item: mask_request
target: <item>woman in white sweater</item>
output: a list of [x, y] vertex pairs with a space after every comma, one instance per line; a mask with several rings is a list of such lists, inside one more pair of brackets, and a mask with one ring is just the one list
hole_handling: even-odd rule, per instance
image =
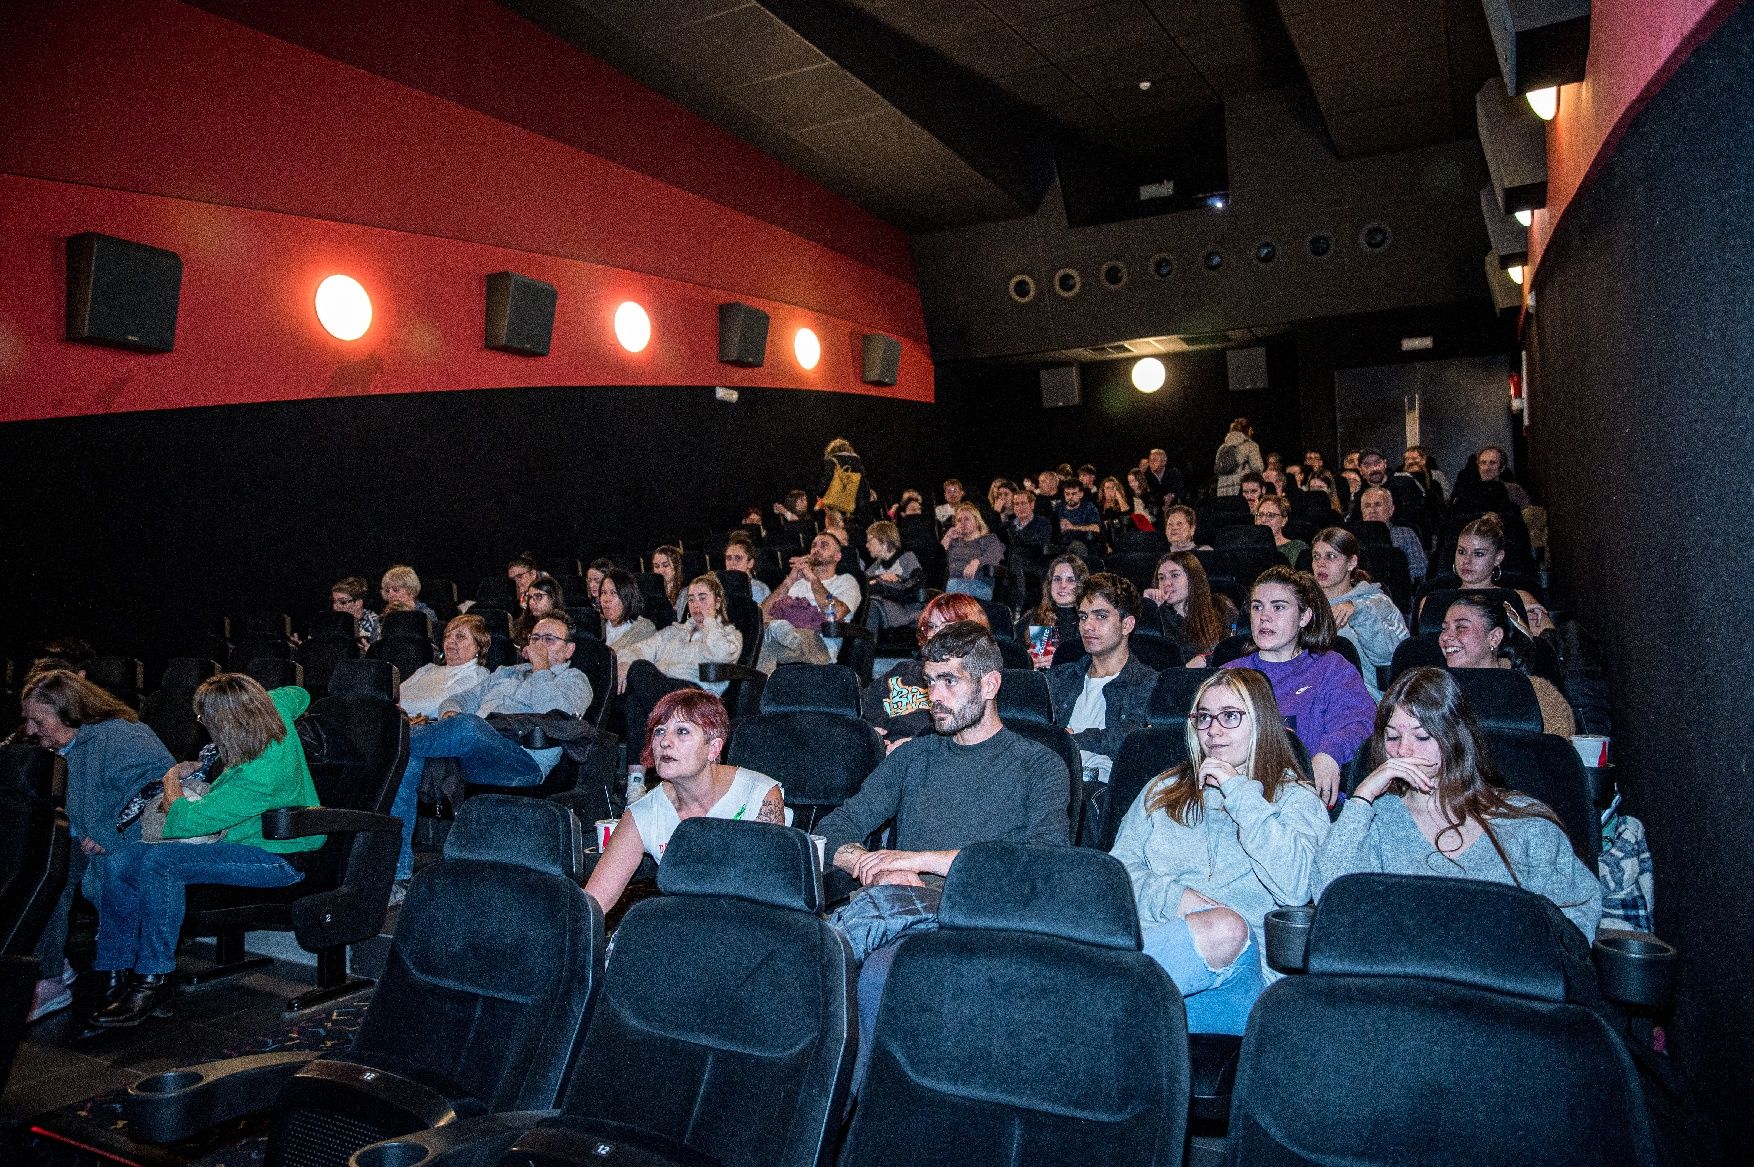
[[465, 614], [454, 618], [447, 623], [442, 641], [444, 662], [424, 665], [401, 683], [399, 701], [402, 710], [417, 722], [438, 718], [440, 705], [446, 698], [466, 692], [483, 683], [491, 673], [483, 663], [492, 639], [482, 617]]
[[1228, 669], [1213, 676], [1198, 691], [1188, 723], [1188, 760], [1149, 782], [1120, 824], [1113, 852], [1131, 876], [1147, 954], [1164, 966], [1184, 996], [1190, 1032], [1243, 1033], [1252, 1004], [1267, 983], [1262, 960], [1264, 918], [1273, 907], [1308, 903], [1314, 857], [1329, 827], [1326, 810], [1293, 752], [1268, 680], [1255, 669]]
[[666, 676], [698, 683], [716, 695], [722, 695], [726, 682], [704, 683], [699, 681], [699, 666], [703, 663], [731, 663], [736, 661], [742, 649], [742, 634], [726, 617], [723, 591], [718, 579], [710, 573], [696, 578], [686, 588], [687, 619], [669, 626], [624, 650], [618, 644], [617, 653], [621, 683], [625, 688], [626, 670], [633, 660], [649, 660]]

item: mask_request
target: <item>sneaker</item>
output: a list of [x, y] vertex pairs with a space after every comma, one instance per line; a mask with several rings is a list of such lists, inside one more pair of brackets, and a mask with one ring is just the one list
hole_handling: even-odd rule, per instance
[[394, 907], [399, 906], [405, 901], [410, 880], [399, 879], [394, 881], [388, 900], [388, 907]]
[[78, 974], [69, 961], [64, 958], [64, 965], [61, 977], [63, 983], [67, 985], [72, 985], [77, 978]]
[[58, 977], [37, 982], [32, 1004], [26, 1019], [27, 1024], [53, 1013], [69, 1008], [73, 1000], [72, 992]]

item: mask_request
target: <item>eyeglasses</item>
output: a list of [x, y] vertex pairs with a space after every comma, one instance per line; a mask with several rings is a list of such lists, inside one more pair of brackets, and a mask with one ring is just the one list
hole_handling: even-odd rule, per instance
[[568, 640], [565, 636], [550, 633], [546, 634], [533, 634], [528, 638], [532, 641], [538, 641], [549, 644], [557, 644], [564, 643]]
[[1208, 729], [1214, 721], [1227, 730], [1239, 727], [1247, 714], [1243, 709], [1227, 708], [1214, 713], [1203, 711], [1190, 715], [1189, 719], [1199, 731]]

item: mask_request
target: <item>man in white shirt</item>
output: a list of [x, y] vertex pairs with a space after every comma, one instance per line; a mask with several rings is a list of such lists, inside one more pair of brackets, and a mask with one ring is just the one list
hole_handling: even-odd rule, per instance
[[[790, 559], [790, 572], [763, 604], [763, 616], [772, 619], [772, 611], [778, 599], [787, 596], [806, 600], [820, 610], [825, 623], [849, 620], [860, 604], [861, 590], [858, 580], [850, 574], [836, 572], [842, 552], [841, 541], [832, 532], [820, 532], [813, 539], [808, 555]], [[824, 638], [824, 643], [831, 659], [838, 657], [840, 638]]]
[[1125, 734], [1146, 726], [1149, 698], [1158, 674], [1130, 656], [1128, 639], [1136, 624], [1140, 601], [1136, 587], [1127, 579], [1111, 573], [1097, 573], [1088, 577], [1082, 586], [1078, 605], [1080, 637], [1089, 656], [1057, 666], [1049, 672], [1048, 681], [1055, 718], [1070, 731], [1079, 747], [1087, 779], [1105, 784]]
[[937, 522], [942, 525], [949, 523], [954, 516], [956, 508], [964, 499], [964, 488], [959, 479], [952, 478], [943, 482], [943, 494], [944, 502], [935, 507], [934, 514]]

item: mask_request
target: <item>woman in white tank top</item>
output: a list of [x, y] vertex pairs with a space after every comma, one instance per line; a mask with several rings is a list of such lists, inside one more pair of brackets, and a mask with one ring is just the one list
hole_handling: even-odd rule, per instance
[[644, 764], [659, 780], [657, 786], [629, 807], [615, 827], [607, 847], [587, 882], [586, 889], [607, 913], [620, 898], [645, 853], [661, 864], [665, 848], [681, 820], [698, 817], [785, 823], [783, 792], [775, 780], [751, 770], [718, 763], [729, 732], [729, 715], [720, 699], [701, 690], [687, 689], [666, 694], [656, 705], [648, 721]]

